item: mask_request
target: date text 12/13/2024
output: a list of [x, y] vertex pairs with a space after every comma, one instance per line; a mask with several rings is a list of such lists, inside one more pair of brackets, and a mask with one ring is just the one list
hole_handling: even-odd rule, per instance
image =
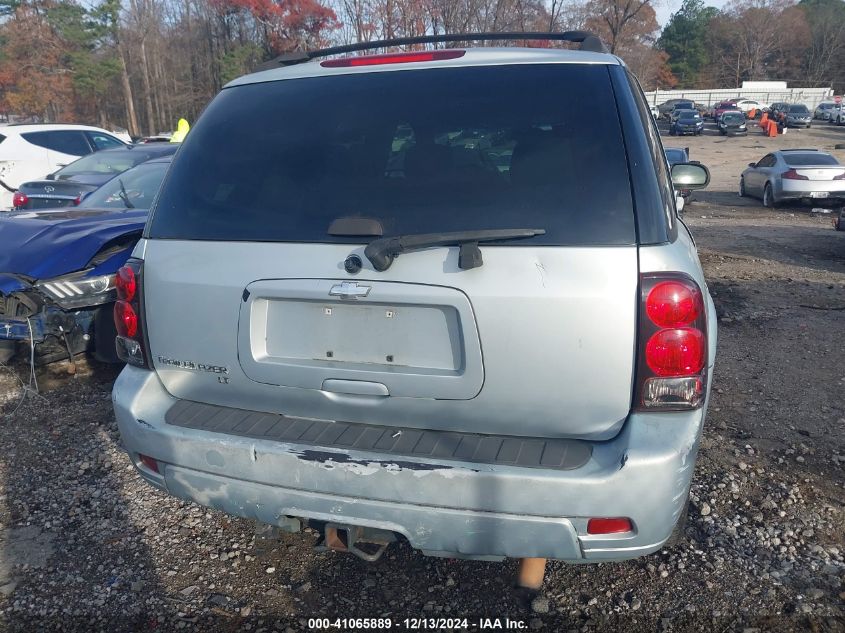
[[472, 618], [406, 618], [394, 620], [388, 617], [379, 618], [312, 618], [308, 620], [308, 630], [388, 630], [392, 629], [401, 630], [522, 630], [529, 628], [525, 620], [506, 618], [494, 618], [488, 617]]

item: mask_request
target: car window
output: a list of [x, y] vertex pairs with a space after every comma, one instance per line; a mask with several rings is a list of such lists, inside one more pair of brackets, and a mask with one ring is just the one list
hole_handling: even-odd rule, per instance
[[673, 165], [677, 163], [687, 162], [687, 158], [685, 150], [675, 149], [670, 149], [665, 149], [666, 158], [670, 165]]
[[724, 115], [723, 120], [726, 122], [731, 122], [744, 121], [745, 119], [744, 115], [737, 113], [733, 113], [729, 112]]
[[77, 156], [82, 156], [92, 152], [82, 131], [74, 130], [51, 130], [49, 131], [44, 131], [24, 133], [21, 136], [30, 143], [48, 149], [66, 154]]
[[806, 106], [802, 105], [794, 105], [789, 107], [789, 112], [798, 113], [808, 113], [808, 109]]
[[0, 143], [2, 143], [6, 138], [6, 136], [1, 134], [0, 135]]
[[772, 154], [764, 156], [757, 164], [756, 167], [770, 167], [774, 165], [777, 159]]
[[[153, 238], [361, 243], [361, 237], [329, 236], [328, 227], [336, 218], [360, 216], [378, 220], [386, 236], [465, 230], [529, 227], [546, 229], [546, 234], [530, 240], [530, 245], [607, 245], [636, 243], [634, 216], [625, 150], [608, 70], [602, 66], [541, 64], [371, 73], [257, 83], [223, 90], [208, 107], [183, 144], [163, 189], [148, 231]], [[574, 86], [592, 99], [571, 99]]]
[[696, 112], [689, 112], [683, 111], [678, 118], [686, 120], [699, 120], [701, 119], [700, 115]]
[[114, 148], [125, 147], [125, 143], [114, 137], [104, 133], [94, 132], [87, 132], [87, 135], [95, 149], [96, 150], [109, 149]]
[[135, 208], [148, 209], [159, 189], [170, 163], [160, 163], [156, 162], [139, 165], [113, 178], [86, 197], [79, 206], [83, 208], [113, 208], [120, 209], [129, 207], [126, 200]]
[[802, 166], [829, 165], [840, 165], [834, 156], [822, 153], [806, 153], [804, 154], [788, 152], [783, 155], [785, 161], [788, 165], [793, 167]]
[[113, 174], [120, 173], [150, 158], [150, 156], [141, 151], [131, 150], [119, 151], [96, 152], [77, 160], [58, 171], [55, 175], [59, 179], [84, 173]]

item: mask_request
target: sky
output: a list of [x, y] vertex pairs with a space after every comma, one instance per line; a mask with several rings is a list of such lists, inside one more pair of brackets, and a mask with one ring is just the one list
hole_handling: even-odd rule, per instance
[[[657, 16], [657, 20], [661, 27], [664, 27], [668, 22], [670, 15], [679, 9], [683, 0], [655, 0], [653, 3]], [[727, 0], [705, 0], [706, 6], [714, 6], [721, 9], [726, 4]]]

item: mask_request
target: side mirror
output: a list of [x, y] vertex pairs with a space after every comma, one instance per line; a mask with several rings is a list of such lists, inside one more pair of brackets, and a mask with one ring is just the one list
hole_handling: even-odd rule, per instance
[[700, 164], [684, 163], [677, 163], [671, 167], [671, 178], [675, 189], [700, 189], [705, 187], [709, 184], [710, 178], [709, 170], [705, 166]]
[[753, 168], [756, 167], [756, 163], [755, 162], [751, 162], [747, 164], [749, 165], [748, 166]]

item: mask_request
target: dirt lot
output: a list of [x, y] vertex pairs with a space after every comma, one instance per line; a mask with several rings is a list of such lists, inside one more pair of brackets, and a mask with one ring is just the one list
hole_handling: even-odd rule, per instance
[[666, 137], [667, 146], [691, 146], [692, 156], [713, 168], [713, 184], [688, 207], [684, 215], [696, 238], [720, 319], [720, 340], [711, 406], [692, 490], [692, 501], [686, 543], [631, 562], [578, 567], [552, 563], [541, 596], [529, 603], [508, 586], [516, 565], [430, 559], [397, 545], [376, 565], [338, 554], [314, 554], [312, 534], [284, 535], [278, 540], [257, 538], [252, 524], [170, 498], [142, 484], [120, 447], [109, 399], [113, 369], [83, 365], [74, 377], [60, 363], [39, 374], [42, 393], [19, 402], [27, 368], [0, 369], [0, 623], [9, 630], [30, 631], [40, 628], [94, 631], [236, 630], [271, 631], [308, 630], [308, 617], [393, 617], [395, 629], [405, 630], [402, 618], [436, 616], [510, 618], [529, 628], [550, 631], [845, 631], [845, 511], [845, 233], [834, 232], [829, 216], [804, 209], [767, 210], [735, 193], [741, 168], [775, 146], [825, 147], [845, 141], [845, 128], [818, 127], [771, 140], [758, 135], [728, 139], [712, 134], [683, 140]]

